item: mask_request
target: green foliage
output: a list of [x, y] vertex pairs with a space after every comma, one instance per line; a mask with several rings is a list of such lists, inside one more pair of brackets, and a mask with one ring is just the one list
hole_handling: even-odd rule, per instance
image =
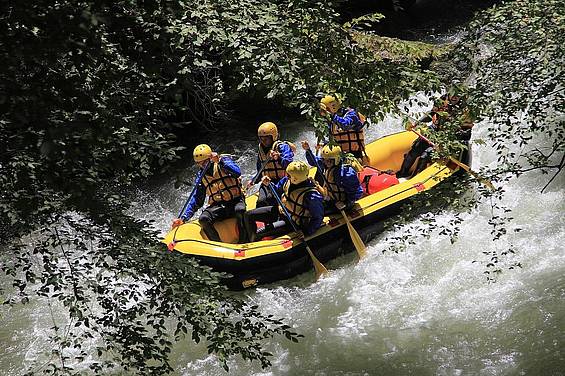
[[[225, 88], [230, 96], [239, 95], [264, 97], [279, 101], [288, 107], [300, 109], [303, 115], [312, 120], [320, 134], [326, 130], [323, 119], [318, 116], [316, 92], [335, 93], [349, 105], [359, 108], [374, 119], [382, 119], [387, 112], [397, 112], [396, 104], [399, 100], [407, 97], [416, 90], [433, 86], [433, 75], [422, 71], [417, 65], [410, 62], [400, 62], [394, 65], [375, 60], [372, 53], [354, 41], [349, 34], [350, 29], [337, 23], [335, 13], [326, 3], [300, 0], [290, 0], [266, 4], [258, 0], [246, 0], [235, 3], [207, 0], [193, 3], [185, 12], [182, 18], [185, 22], [174, 31], [180, 36], [178, 42], [188, 39], [197, 41], [199, 45], [213, 46], [218, 52], [215, 60], [200, 60], [199, 65], [211, 65], [231, 74], [224, 79]], [[371, 15], [370, 19], [377, 19], [381, 15]]]
[[184, 22], [179, 16], [193, 4], [119, 1], [64, 2], [4, 3], [0, 6], [4, 69], [0, 73], [1, 88], [0, 93], [0, 176], [1, 270], [10, 282], [3, 291], [9, 303], [26, 302], [33, 298], [68, 310], [68, 320], [60, 322], [53, 318], [53, 356], [42, 371], [49, 373], [68, 373], [88, 355], [83, 347], [89, 338], [101, 341], [97, 356], [89, 365], [93, 371], [105, 373], [115, 366], [128, 372], [143, 374], [163, 374], [171, 371], [168, 359], [173, 343], [187, 336], [195, 341], [207, 339], [209, 352], [216, 354], [224, 365], [229, 357], [237, 355], [269, 365], [268, 354], [261, 349], [261, 339], [280, 334], [296, 342], [298, 336], [279, 320], [261, 315], [255, 308], [235, 298], [226, 297], [216, 275], [177, 255], [165, 254], [156, 234], [144, 223], [124, 214], [128, 207], [126, 191], [131, 183], [168, 168], [181, 148], [174, 145], [173, 124], [180, 116], [202, 127], [210, 126], [217, 115], [222, 89], [218, 66], [210, 66], [204, 61], [217, 57], [217, 50], [194, 39], [180, 40], [177, 30]]
[[[456, 140], [457, 130], [467, 116], [476, 120], [486, 119], [488, 124], [487, 140], [476, 140], [475, 143], [492, 145], [497, 155], [497, 165], [493, 168], [482, 168], [480, 174], [492, 181], [498, 187], [493, 193], [479, 186], [480, 197], [457, 195], [439, 190], [428, 199], [425, 195], [422, 202], [411, 204], [416, 213], [423, 207], [435, 214], [445, 211], [440, 203], [447, 200], [453, 210], [476, 207], [480, 201], [491, 208], [488, 223], [493, 241], [492, 246], [482, 252], [486, 278], [492, 283], [503, 270], [518, 268], [522, 265], [511, 257], [517, 250], [512, 243], [512, 234], [522, 230], [512, 226], [511, 210], [502, 204], [505, 192], [504, 183], [527, 172], [536, 171], [546, 174], [553, 170], [553, 175], [542, 190], [547, 188], [565, 166], [565, 129], [563, 119], [565, 98], [563, 70], [564, 56], [565, 9], [561, 1], [527, 1], [517, 0], [504, 2], [479, 14], [467, 28], [461, 41], [457, 43], [442, 64], [450, 69], [441, 69], [442, 79], [449, 90], [465, 96], [469, 111], [458, 111], [445, 122], [441, 131], [430, 135], [430, 139], [441, 148], [435, 152], [438, 158], [456, 154], [461, 145]], [[402, 232], [391, 234], [389, 250], [402, 250], [420, 236], [447, 234], [453, 239], [458, 230], [457, 226], [438, 226], [427, 213], [422, 222], [404, 227]], [[408, 218], [402, 218], [392, 227], [398, 229], [408, 222]]]
[[[178, 127], [188, 127], [191, 134], [218, 128], [227, 117], [231, 101], [243, 97], [265, 97], [301, 111], [322, 129], [315, 96], [319, 91], [336, 94], [375, 119], [396, 110], [396, 101], [427, 85], [430, 74], [409, 61], [392, 65], [375, 60], [371, 52], [359, 46], [349, 35], [350, 30], [336, 22], [337, 16], [326, 2], [288, 0], [269, 3], [257, 0], [228, 1], [214, 0], [167, 2], [103, 1], [65, 1], [3, 2], [0, 6], [0, 31], [4, 48], [0, 53], [5, 69], [0, 70], [0, 227], [1, 270], [10, 282], [3, 292], [10, 304], [38, 299], [54, 309], [63, 307], [69, 315], [66, 320], [53, 316], [52, 339], [54, 351], [42, 373], [71, 373], [88, 355], [93, 372], [106, 373], [110, 371], [144, 374], [170, 373], [169, 354], [174, 342], [188, 338], [197, 342], [205, 338], [209, 351], [217, 355], [225, 367], [228, 358], [235, 355], [269, 366], [269, 354], [261, 349], [261, 340], [278, 334], [296, 342], [300, 336], [279, 320], [261, 315], [256, 308], [224, 293], [215, 274], [176, 254], [166, 254], [147, 224], [126, 214], [129, 186], [153, 174], [166, 171], [182, 149], [174, 138]], [[88, 340], [98, 341], [97, 354], [87, 354], [84, 347]]]
[[499, 166], [491, 173], [500, 177], [507, 175], [518, 176], [529, 171], [537, 170], [545, 174], [555, 171], [544, 190], [562, 170], [565, 164], [565, 124], [563, 120], [565, 99], [564, 80], [564, 56], [565, 10], [562, 0], [536, 1], [515, 0], [505, 2], [480, 14], [468, 28], [468, 33], [451, 56], [458, 66], [467, 67], [465, 74], [473, 78], [470, 85], [469, 101], [482, 112], [483, 116], [488, 117], [491, 124], [488, 137], [497, 151]]
[[364, 15], [360, 17], [355, 18], [350, 21], [343, 24], [343, 26], [346, 30], [351, 31], [356, 28], [362, 27], [366, 27], [370, 28], [373, 24], [378, 22], [385, 17], [383, 14], [377, 13], [370, 14]]
[[[451, 56], [456, 66], [465, 68], [449, 79], [469, 82], [468, 100], [475, 113], [489, 120], [488, 141], [497, 153], [497, 166], [481, 172], [499, 185], [526, 172], [538, 171], [542, 174], [554, 173], [543, 188], [542, 193], [565, 167], [565, 131], [564, 114], [565, 92], [563, 86], [564, 78], [565, 8], [562, 2], [557, 0], [545, 1], [538, 0], [532, 1], [517, 0], [505, 2], [482, 13], [468, 26], [466, 34]], [[494, 242], [493, 247], [483, 252], [487, 260], [485, 273], [489, 281], [494, 281], [503, 270], [521, 267], [520, 263], [508, 257], [516, 252], [515, 246], [511, 243], [512, 233], [519, 232], [521, 228], [512, 228], [511, 210], [500, 204], [505, 190], [499, 187], [496, 192], [486, 194], [491, 206], [491, 216], [489, 224]]]
[[389, 60], [423, 64], [429, 64], [434, 60], [440, 59], [450, 52], [452, 45], [437, 45], [416, 41], [408, 41], [366, 33], [353, 33], [352, 36], [357, 43], [372, 51], [377, 59]]
[[[6, 273], [13, 276], [13, 284], [20, 292], [19, 297], [26, 300], [31, 293], [51, 307], [68, 309], [69, 316], [66, 320], [52, 316], [54, 356], [47, 373], [64, 373], [93, 355], [91, 346], [84, 348], [89, 342], [95, 340], [97, 357], [87, 365], [92, 371], [105, 374], [113, 370], [143, 374], [163, 374], [173, 371], [168, 359], [173, 343], [188, 339], [198, 342], [204, 338], [208, 343], [208, 352], [216, 354], [225, 368], [228, 357], [238, 355], [247, 360], [257, 359], [265, 366], [269, 365], [268, 354], [261, 349], [261, 339], [275, 335], [284, 335], [294, 341], [301, 337], [279, 320], [258, 313], [255, 307], [236, 299], [225, 298], [224, 291], [218, 284], [218, 275], [177, 253], [167, 254], [156, 240], [157, 234], [145, 230], [147, 224], [123, 215], [124, 207], [116, 203], [104, 209], [104, 215], [91, 221], [73, 213], [61, 214], [52, 225], [41, 226], [37, 241], [11, 248], [13, 261], [7, 261], [3, 268]], [[119, 226], [122, 230], [117, 232], [114, 226]], [[35, 373], [39, 370], [33, 367], [30, 371]]]

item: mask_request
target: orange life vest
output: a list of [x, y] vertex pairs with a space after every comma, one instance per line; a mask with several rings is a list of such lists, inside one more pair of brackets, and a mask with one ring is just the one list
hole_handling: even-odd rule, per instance
[[213, 163], [212, 171], [212, 175], [204, 174], [202, 180], [204, 186], [208, 197], [208, 204], [210, 205], [222, 202], [229, 201], [242, 196], [242, 188], [240, 180], [241, 179], [235, 178], [224, 171], [224, 169], [219, 166], [219, 163]]
[[342, 201], [340, 202], [345, 202], [347, 197], [344, 188], [337, 184], [334, 177], [334, 172], [336, 168], [339, 169], [341, 165], [336, 165], [338, 166], [333, 166], [325, 171], [325, 182], [324, 186], [328, 195], [330, 199], [337, 202]]
[[[271, 180], [276, 181], [287, 175], [286, 170], [282, 165], [279, 160], [272, 160], [268, 161], [270, 157], [266, 152], [265, 154], [263, 147], [259, 143], [259, 154], [258, 154], [260, 162], [263, 167], [262, 174], [264, 176], [268, 176]], [[281, 141], [276, 141], [272, 146], [270, 150], [273, 150], [277, 151], [277, 147], [280, 145]]]
[[305, 195], [309, 192], [316, 191], [315, 186], [307, 186], [294, 189], [290, 192], [290, 181], [287, 181], [283, 187], [283, 194], [282, 201], [289, 213], [292, 219], [297, 225], [301, 227], [307, 224], [311, 218], [311, 214], [304, 204]]
[[[341, 148], [342, 152], [346, 153], [353, 152], [365, 149], [364, 134], [364, 128], [358, 131], [352, 129], [348, 130], [344, 130], [339, 127], [339, 125], [332, 121], [330, 131], [331, 131], [331, 135]], [[361, 116], [358, 112], [357, 115], [361, 121]], [[352, 109], [348, 109], [347, 112], [355, 110]]]

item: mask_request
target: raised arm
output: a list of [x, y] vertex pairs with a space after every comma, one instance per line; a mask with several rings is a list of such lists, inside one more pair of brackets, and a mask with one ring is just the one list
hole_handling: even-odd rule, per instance
[[293, 161], [294, 155], [294, 154], [290, 146], [285, 142], [280, 142], [277, 148], [279, 153], [280, 153], [280, 162], [282, 167], [286, 169], [287, 166]]

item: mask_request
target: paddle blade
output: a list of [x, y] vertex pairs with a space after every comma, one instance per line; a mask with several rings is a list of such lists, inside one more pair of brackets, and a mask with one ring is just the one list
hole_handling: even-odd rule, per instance
[[357, 252], [359, 259], [363, 259], [366, 256], [367, 252], [366, 247], [363, 241], [358, 233], [354, 228], [350, 222], [348, 218], [346, 213], [342, 210], [341, 209], [341, 213], [344, 218], [345, 219], [350, 236], [353, 243]]
[[310, 256], [313, 263], [315, 269], [316, 279], [318, 281], [320, 277], [325, 276], [329, 273], [327, 269], [325, 267], [315, 256], [307, 244], [306, 248]]
[[366, 255], [367, 254], [366, 247], [361, 238], [357, 232], [353, 227], [349, 221], [347, 223], [351, 238], [354, 245], [358, 254], [359, 259], [363, 259]]
[[449, 159], [470, 174], [476, 179], [483, 184], [489, 188], [490, 190], [495, 191], [496, 189], [492, 183], [491, 182], [474, 171], [467, 165], [452, 157], [449, 158]]

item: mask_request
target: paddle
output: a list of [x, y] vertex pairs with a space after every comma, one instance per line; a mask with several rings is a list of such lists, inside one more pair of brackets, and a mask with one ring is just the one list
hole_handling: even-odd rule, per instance
[[243, 188], [243, 192], [246, 197], [249, 197], [248, 190], [255, 185], [254, 181], [261, 175], [263, 171], [266, 166], [272, 159], [268, 158], [261, 166], [257, 173], [248, 181], [252, 184], [248, 184], [242, 187]]
[[[249, 180], [252, 182], [254, 182], [261, 174], [268, 163], [272, 161], [271, 157], [270, 159], [269, 157], [261, 166], [257, 173]], [[255, 184], [257, 183], [253, 183], [253, 185]]]
[[[357, 252], [359, 259], [365, 258], [367, 252], [366, 247], [364, 243], [359, 235], [350, 222], [347, 215], [343, 209], [338, 208], [340, 211], [347, 225], [348, 230], [349, 234]], [[322, 176], [327, 185], [327, 181], [325, 175], [323, 174], [317, 159], [314, 157], [316, 164], [317, 169]]]
[[198, 185], [200, 184], [204, 174], [208, 167], [210, 162], [210, 159], [206, 164], [199, 173], [196, 178], [194, 184], [194, 186], [189, 196], [179, 214], [177, 218], [181, 218], [181, 217], [186, 209], [190, 201], [196, 192], [197, 190]]
[[[309, 246], [305, 238], [303, 236], [303, 240], [307, 251], [311, 259], [315, 269], [316, 277], [316, 281], [321, 277], [319, 276], [324, 276], [328, 274], [328, 271], [322, 263], [317, 259], [312, 251]], [[299, 231], [296, 226], [286, 208], [282, 202], [281, 199], [277, 193], [273, 183], [268, 183], [273, 195], [276, 199], [285, 216], [291, 225], [294, 231], [298, 233]]]
[[[488, 180], [476, 172], [472, 170], [469, 166], [458, 160], [450, 156], [449, 157], [450, 161], [451, 161], [473, 176], [473, 177], [493, 191], [497, 190], [492, 183]], [[415, 133], [419, 137], [435, 148], [437, 148], [437, 146], [427, 138], [418, 132], [413, 129], [410, 130]]]

